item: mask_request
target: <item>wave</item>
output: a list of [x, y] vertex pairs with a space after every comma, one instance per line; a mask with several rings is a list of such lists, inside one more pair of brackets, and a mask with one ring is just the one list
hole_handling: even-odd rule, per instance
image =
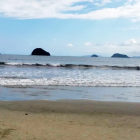
[[1, 78], [8, 79], [28, 79], [26, 77], [14, 76], [0, 76], [0, 80]]
[[119, 79], [118, 81], [111, 79], [107, 79], [107, 80], [103, 78], [99, 79], [79, 79], [69, 78], [65, 78], [59, 77], [61, 78], [50, 78], [32, 79], [22, 79], [4, 78], [0, 78], [0, 86], [70, 86], [87, 87], [140, 87], [140, 80], [135, 81], [129, 80], [127, 79], [129, 78], [123, 79]]
[[34, 63], [14, 63], [0, 62], [0, 66], [18, 66], [23, 67], [21, 66], [35, 67], [33, 66], [40, 67], [55, 67], [70, 68], [92, 68], [107, 69], [112, 69], [116, 70], [116, 69], [120, 70], [118, 69], [122, 70], [120, 69], [131, 70], [140, 70], [140, 66], [118, 66], [102, 65], [98, 65], [100, 66], [94, 65], [78, 64], [58, 64], [60, 63], [55, 64], [51, 64], [47, 63], [48, 64]]

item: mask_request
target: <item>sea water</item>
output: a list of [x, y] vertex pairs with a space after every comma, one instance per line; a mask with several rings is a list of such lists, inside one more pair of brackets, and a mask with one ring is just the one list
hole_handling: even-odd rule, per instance
[[140, 59], [134, 58], [105, 58], [101, 57], [97, 58], [91, 57], [77, 57], [43, 56], [39, 56], [5, 55], [0, 55], [0, 100], [47, 100], [70, 99], [85, 99], [94, 100], [115, 101], [119, 101], [140, 102]]

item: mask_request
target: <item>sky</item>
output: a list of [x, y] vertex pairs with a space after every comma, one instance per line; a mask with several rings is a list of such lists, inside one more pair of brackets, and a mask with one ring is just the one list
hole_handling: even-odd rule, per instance
[[116, 53], [126, 54], [129, 56], [140, 56], [140, 0], [0, 0], [0, 53], [5, 54], [11, 54], [30, 55], [34, 48], [42, 48], [47, 51], [52, 55], [61, 56], [79, 56], [96, 54], [102, 56], [110, 56]]

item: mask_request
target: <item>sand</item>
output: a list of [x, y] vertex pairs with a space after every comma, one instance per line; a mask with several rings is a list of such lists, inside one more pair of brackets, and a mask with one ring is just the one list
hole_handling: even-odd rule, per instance
[[61, 101], [16, 101], [12, 102], [0, 101], [0, 139], [5, 140], [35, 140], [33, 139], [42, 140], [101, 140], [140, 140], [140, 103], [132, 103], [110, 102], [88, 101], [83, 100], [75, 101], [70, 101], [65, 100]]

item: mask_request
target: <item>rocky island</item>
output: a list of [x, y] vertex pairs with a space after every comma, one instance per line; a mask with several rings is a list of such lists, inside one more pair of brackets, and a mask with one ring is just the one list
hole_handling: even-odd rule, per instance
[[50, 53], [46, 51], [41, 48], [36, 48], [36, 50], [35, 48], [31, 54], [32, 55], [37, 55], [50, 56]]
[[113, 58], [129, 58], [127, 55], [123, 54], [116, 53], [111, 56]]
[[97, 57], [99, 56], [95, 54], [90, 57]]

